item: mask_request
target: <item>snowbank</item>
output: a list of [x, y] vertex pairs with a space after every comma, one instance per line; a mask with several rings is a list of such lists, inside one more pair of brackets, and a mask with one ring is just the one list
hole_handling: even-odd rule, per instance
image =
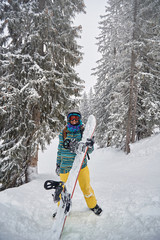
[[[62, 238], [64, 240], [77, 240], [81, 239], [86, 240], [94, 239], [101, 240], [160, 240], [160, 144], [160, 134], [154, 136], [131, 145], [132, 152], [128, 156], [118, 150], [110, 148], [104, 149], [97, 149], [91, 154], [91, 159], [88, 163], [90, 169], [91, 183], [96, 195], [99, 204], [103, 209], [103, 213], [100, 217], [88, 210], [78, 185], [72, 203], [72, 211], [66, 223]], [[29, 183], [19, 187], [6, 190], [0, 193], [0, 210], [1, 214], [0, 223], [0, 240], [38, 240], [55, 239], [50, 230], [53, 224], [52, 214], [56, 206], [52, 200], [51, 191], [46, 191], [43, 187], [44, 181], [48, 179], [58, 179], [54, 172], [56, 160], [56, 154], [58, 141], [56, 138], [45, 152], [39, 154], [39, 173], [38, 177]]]

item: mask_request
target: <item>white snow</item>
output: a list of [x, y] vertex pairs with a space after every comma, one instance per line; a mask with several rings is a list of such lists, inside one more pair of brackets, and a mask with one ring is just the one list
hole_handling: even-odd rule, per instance
[[[91, 184], [95, 192], [99, 205], [103, 208], [103, 212], [102, 216], [97, 216], [89, 210], [87, 208], [81, 192], [78, 185], [73, 198], [72, 210], [67, 219], [62, 237], [62, 240], [89, 240], [93, 239], [100, 240], [160, 240], [160, 134], [156, 135], [131, 145], [132, 152], [127, 156], [121, 151], [112, 148], [100, 149], [96, 149], [91, 155], [91, 159], [88, 163], [90, 171], [91, 180]], [[47, 239], [54, 240], [54, 236], [50, 231], [53, 225], [52, 213], [56, 207], [52, 199], [52, 191], [47, 191], [43, 188], [44, 180], [51, 179], [59, 180], [55, 174], [56, 154], [58, 141], [57, 137], [44, 153], [39, 154], [39, 174], [29, 183], [19, 187], [10, 189], [0, 192], [0, 240], [45, 240]]]

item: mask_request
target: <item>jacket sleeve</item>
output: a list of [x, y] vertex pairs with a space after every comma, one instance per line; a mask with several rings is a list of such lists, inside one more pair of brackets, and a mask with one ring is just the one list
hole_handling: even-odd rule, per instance
[[62, 131], [59, 135], [59, 141], [57, 155], [57, 165], [59, 165], [60, 167], [61, 163], [61, 153], [63, 145], [63, 136]]

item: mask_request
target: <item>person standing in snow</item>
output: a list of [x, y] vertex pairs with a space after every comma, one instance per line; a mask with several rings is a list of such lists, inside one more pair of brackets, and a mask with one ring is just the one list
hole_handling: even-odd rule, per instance
[[[77, 142], [81, 141], [83, 133], [84, 127], [81, 118], [81, 113], [76, 109], [74, 109], [69, 112], [67, 116], [67, 124], [62, 132], [60, 132], [59, 137], [59, 142], [57, 154], [57, 157], [56, 172], [62, 182], [66, 182], [68, 178], [71, 169], [76, 155], [75, 151], [77, 144]], [[87, 165], [87, 159], [86, 156], [82, 165], [80, 173], [78, 178], [79, 184], [84, 196], [87, 205], [89, 209], [91, 209], [96, 215], [100, 215], [102, 211], [102, 209], [98, 206], [96, 198], [93, 190], [90, 184], [90, 180], [89, 169]], [[88, 139], [87, 142], [88, 150], [87, 154], [91, 154], [94, 149], [94, 143], [93, 139]]]

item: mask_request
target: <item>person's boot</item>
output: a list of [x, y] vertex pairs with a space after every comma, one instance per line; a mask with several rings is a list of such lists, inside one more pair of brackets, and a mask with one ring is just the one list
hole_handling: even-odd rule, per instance
[[52, 216], [54, 219], [56, 217], [57, 213], [57, 211], [55, 211]]
[[98, 204], [93, 208], [90, 209], [97, 215], [101, 215], [102, 211], [102, 210], [98, 205]]

